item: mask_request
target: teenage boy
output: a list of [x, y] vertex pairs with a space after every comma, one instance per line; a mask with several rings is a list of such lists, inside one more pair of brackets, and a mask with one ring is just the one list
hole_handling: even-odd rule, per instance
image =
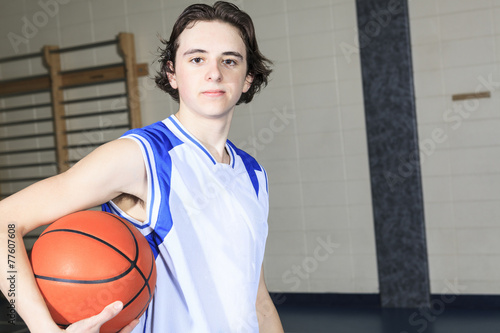
[[[265, 286], [262, 265], [267, 231], [268, 201], [267, 176], [264, 170], [254, 159], [227, 140], [232, 117], [236, 104], [250, 102], [261, 86], [266, 84], [270, 71], [267, 60], [259, 51], [252, 22], [249, 16], [230, 3], [218, 2], [211, 6], [199, 4], [190, 6], [179, 17], [161, 55], [161, 70], [156, 79], [157, 85], [180, 103], [178, 112], [161, 122], [127, 132], [122, 138], [101, 146], [66, 172], [38, 183], [0, 202], [0, 216], [2, 223], [0, 250], [6, 259], [7, 239], [7, 224], [15, 223], [18, 239], [34, 228], [51, 222], [69, 213], [89, 208], [104, 202], [103, 209], [123, 217], [137, 226], [149, 241], [155, 255], [158, 275], [155, 294], [145, 314], [122, 330], [122, 332], [194, 333], [213, 332], [283, 332], [279, 317]], [[32, 332], [61, 332], [50, 316], [34, 280], [25, 251], [21, 251], [23, 255], [18, 260], [18, 310]], [[98, 315], [69, 326], [67, 332], [98, 332], [101, 325], [119, 312], [123, 305], [117, 301], [107, 307]], [[9, 270], [5, 265], [0, 274], [1, 287], [4, 294], [8, 288], [5, 274]]]

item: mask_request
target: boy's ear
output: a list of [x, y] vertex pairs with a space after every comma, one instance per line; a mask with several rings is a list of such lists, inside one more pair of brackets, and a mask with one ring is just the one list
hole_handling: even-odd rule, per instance
[[177, 89], [178, 88], [176, 80], [176, 77], [173, 64], [172, 61], [168, 61], [167, 63], [167, 67], [168, 65], [170, 71], [167, 71], [167, 77], [170, 84], [173, 89]]
[[243, 87], [243, 91], [241, 92], [245, 93], [249, 90], [254, 79], [254, 77], [253, 75], [249, 73], [246, 77], [245, 79], [245, 83]]

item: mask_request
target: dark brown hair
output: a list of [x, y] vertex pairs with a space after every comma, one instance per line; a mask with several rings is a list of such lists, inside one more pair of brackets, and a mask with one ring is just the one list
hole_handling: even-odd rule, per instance
[[[179, 17], [175, 23], [168, 41], [162, 40], [165, 45], [164, 49], [159, 48], [161, 53], [159, 61], [161, 65], [160, 70], [155, 77], [155, 81], [158, 87], [171, 95], [175, 101], [179, 102], [179, 94], [177, 89], [172, 88], [167, 77], [167, 73], [174, 73], [175, 67], [175, 57], [179, 44], [178, 39], [181, 33], [187, 28], [197, 22], [202, 21], [219, 21], [230, 24], [238, 29], [246, 47], [247, 65], [247, 75], [251, 75], [253, 78], [252, 84], [247, 92], [242, 94], [237, 104], [250, 102], [263, 85], [266, 86], [268, 77], [272, 70], [270, 69], [271, 61], [261, 54], [258, 47], [253, 23], [249, 15], [239, 9], [236, 5], [223, 1], [218, 1], [212, 6], [201, 4], [194, 4], [186, 8]], [[169, 67], [169, 62], [173, 63], [173, 68]]]

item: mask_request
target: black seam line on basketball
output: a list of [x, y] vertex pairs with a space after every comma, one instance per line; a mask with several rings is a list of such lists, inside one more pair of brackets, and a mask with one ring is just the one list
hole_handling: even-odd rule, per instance
[[[143, 275], [141, 270], [139, 269], [137, 269], [141, 276], [143, 277], [144, 283], [140, 289], [134, 296], [134, 297], [127, 302], [123, 307], [124, 308], [125, 308], [129, 305], [141, 294], [143, 290], [147, 287], [148, 291], [148, 300], [149, 298], [148, 304], [151, 299], [151, 293], [149, 284], [150, 276], [147, 278]], [[151, 271], [153, 270], [152, 268]]]
[[[141, 269], [138, 267], [136, 263], [138, 259], [139, 249], [137, 240], [133, 232], [130, 228], [128, 224], [126, 223], [120, 218], [113, 214], [105, 212], [109, 215], [114, 218], [125, 226], [130, 233], [134, 240], [136, 249], [136, 257], [134, 267], [138, 272], [141, 276], [144, 281], [144, 283], [141, 289], [140, 290], [130, 301], [123, 305], [122, 310], [129, 306], [140, 294], [146, 285], [148, 289], [149, 298], [148, 296], [149, 301], [151, 300], [152, 296], [151, 290], [149, 284], [150, 277], [152, 275], [153, 267], [151, 265], [151, 270], [150, 275], [147, 279]], [[154, 258], [152, 255], [152, 265], [153, 265], [154, 265]]]
[[151, 270], [150, 271], [148, 277], [147, 285], [149, 293], [149, 299], [147, 303], [148, 304], [145, 304], [139, 313], [136, 317], [137, 320], [140, 316], [138, 315], [144, 311], [145, 311], [152, 299], [153, 295], [150, 289], [149, 282], [151, 278], [152, 274], [154, 270], [155, 260], [154, 256], [151, 256], [152, 260]]
[[125, 254], [115, 247], [107, 242], [97, 237], [87, 233], [81, 231], [69, 229], [56, 229], [46, 232], [45, 234], [56, 232], [68, 232], [83, 235], [98, 241], [102, 243], [111, 248], [126, 259], [131, 265], [126, 271], [117, 276], [110, 278], [106, 279], [94, 280], [80, 280], [70, 279], [58, 278], [43, 276], [35, 274], [35, 277], [40, 279], [61, 282], [73, 283], [86, 284], [94, 284], [110, 282], [114, 281], [121, 278], [126, 275], [135, 268], [137, 269], [138, 251], [138, 247], [137, 240], [133, 237], [136, 244], [136, 257], [133, 261], [128, 258]]
[[[149, 285], [149, 281], [151, 277], [153, 271], [154, 261], [154, 256], [151, 256], [152, 262], [151, 269], [148, 278], [146, 278], [144, 274], [140, 268], [135, 265], [134, 267], [138, 272], [141, 276], [144, 281], [144, 284], [140, 291], [134, 296], [132, 300], [127, 303], [123, 306], [123, 310], [125, 308], [132, 303], [132, 301], [136, 299], [140, 294], [146, 285], [148, 289], [148, 298], [150, 302], [152, 298], [152, 293], [151, 289]], [[129, 231], [134, 239], [136, 246], [136, 252], [138, 256], [139, 251], [138, 247], [138, 243], [132, 231], [126, 223], [120, 218], [113, 214], [109, 213], [106, 213], [111, 216], [117, 220], [125, 226]]]
[[152, 261], [153, 259], [150, 272], [148, 277], [146, 278], [141, 269], [137, 267], [136, 268], [138, 272], [141, 276], [143, 278], [144, 282], [143, 286], [141, 288], [132, 299], [123, 306], [124, 309], [126, 307], [136, 299], [144, 289], [146, 286], [148, 290], [148, 300], [149, 298], [148, 304], [152, 297], [151, 287], [150, 289], [149, 283], [153, 270], [154, 261], [154, 257], [152, 256], [151, 255]]
[[[138, 242], [132, 230], [130, 229], [128, 224], [126, 223], [120, 218], [113, 214], [109, 213], [106, 214], [108, 214], [117, 220], [121, 223], [128, 229], [134, 240], [136, 248], [136, 256], [134, 268], [136, 269], [141, 276], [144, 281], [143, 287], [141, 289], [132, 299], [132, 300], [128, 302], [124, 305], [122, 309], [124, 309], [129, 306], [132, 302], [134, 300], [138, 297], [144, 288], [144, 286], [147, 286], [149, 295], [149, 300], [151, 300], [151, 292], [149, 284], [149, 277], [147, 280], [146, 278], [142, 271], [138, 266], [137, 268], [137, 263], [139, 252], [139, 247]], [[152, 255], [153, 263], [151, 264], [154, 264], [154, 258]]]
[[[151, 289], [149, 285], [149, 282], [151, 278], [153, 270], [154, 270], [154, 256], [151, 256], [152, 260], [151, 267], [148, 277], [143, 276], [143, 279], [145, 279], [144, 283], [142, 287], [131, 300], [124, 305], [123, 308], [124, 308], [133, 302], [141, 293], [144, 289], [146, 286], [148, 290], [148, 300], [147, 304], [143, 307], [139, 313], [140, 313], [144, 310], [151, 300], [152, 298], [152, 294]], [[141, 275], [142, 275], [142, 271], [139, 269], [137, 269]]]

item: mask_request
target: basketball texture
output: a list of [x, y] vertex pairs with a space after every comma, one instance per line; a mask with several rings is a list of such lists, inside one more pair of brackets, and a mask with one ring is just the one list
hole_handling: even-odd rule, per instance
[[102, 326], [100, 333], [116, 332], [143, 314], [152, 298], [156, 281], [156, 269], [154, 256], [145, 237], [130, 223], [114, 215], [105, 212], [91, 211], [82, 211], [65, 216], [50, 225], [34, 244], [31, 255], [32, 266], [37, 283], [46, 302], [54, 321], [62, 327], [66, 327], [72, 323], [97, 314], [106, 306], [118, 299], [124, 303], [123, 310], [114, 318]]

